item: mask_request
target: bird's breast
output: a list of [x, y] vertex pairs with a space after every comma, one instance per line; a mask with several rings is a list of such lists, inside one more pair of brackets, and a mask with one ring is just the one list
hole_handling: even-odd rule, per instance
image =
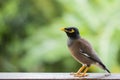
[[79, 62], [82, 61], [79, 59], [82, 59], [82, 54], [81, 56], [80, 51], [79, 46], [81, 46], [74, 42], [70, 43], [69, 43], [68, 47], [73, 57]]

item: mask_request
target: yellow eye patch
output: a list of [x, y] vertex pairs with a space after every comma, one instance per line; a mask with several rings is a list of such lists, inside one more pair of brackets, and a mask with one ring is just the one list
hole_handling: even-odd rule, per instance
[[69, 33], [71, 33], [75, 32], [74, 29], [69, 30], [71, 31], [65, 30], [65, 31]]

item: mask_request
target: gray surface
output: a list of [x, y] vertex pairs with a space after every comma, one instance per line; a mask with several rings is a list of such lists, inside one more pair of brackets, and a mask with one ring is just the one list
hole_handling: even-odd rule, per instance
[[63, 80], [68, 79], [66, 80], [71, 79], [120, 79], [120, 74], [116, 74], [118, 73], [114, 74], [116, 73], [109, 75], [111, 76], [105, 76], [105, 73], [88, 73], [88, 76], [86, 77], [75, 77], [72, 75], [69, 74], [71, 73], [0, 73], [0, 79], [33, 79], [31, 80], [36, 79], [53, 79], [51, 80], [56, 79], [65, 79]]

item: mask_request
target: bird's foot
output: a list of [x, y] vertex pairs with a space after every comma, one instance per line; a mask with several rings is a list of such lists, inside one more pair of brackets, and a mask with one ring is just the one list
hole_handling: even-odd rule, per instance
[[79, 76], [77, 77], [85, 77], [89, 75], [87, 74], [85, 74], [83, 73]]
[[109, 73], [105, 74], [105, 76], [110, 76], [111, 74], [112, 73]]
[[69, 75], [74, 75], [74, 77], [83, 77], [88, 76], [88, 74], [80, 73], [72, 73]]

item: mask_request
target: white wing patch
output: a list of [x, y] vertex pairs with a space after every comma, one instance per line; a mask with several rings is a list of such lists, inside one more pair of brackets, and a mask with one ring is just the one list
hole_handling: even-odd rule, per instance
[[80, 49], [80, 53], [87, 57], [91, 57], [89, 55], [83, 52], [84, 51]]

